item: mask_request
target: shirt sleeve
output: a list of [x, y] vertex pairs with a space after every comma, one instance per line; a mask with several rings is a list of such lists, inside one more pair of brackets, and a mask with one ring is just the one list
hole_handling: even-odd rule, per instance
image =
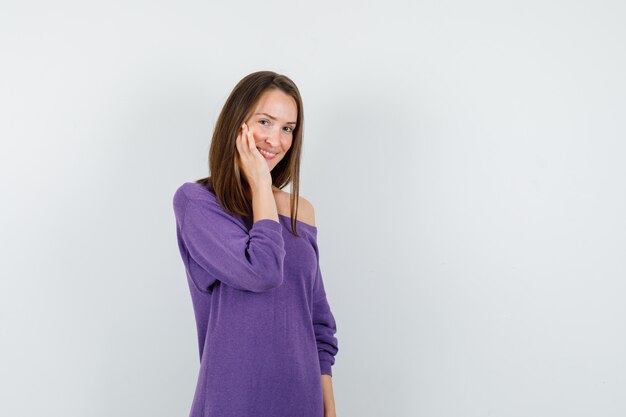
[[180, 232], [183, 241], [192, 259], [214, 278], [236, 289], [257, 292], [263, 292], [279, 286], [283, 283], [283, 267], [286, 253], [282, 233], [282, 224], [272, 219], [256, 220], [249, 231], [215, 201], [200, 199], [188, 199], [181, 221]]
[[338, 340], [335, 335], [337, 331], [337, 325], [326, 295], [321, 269], [319, 263], [319, 252], [316, 241], [314, 239], [314, 247], [317, 254], [317, 271], [313, 286], [313, 299], [312, 316], [321, 371], [321, 374], [327, 374], [332, 376], [331, 366], [335, 364], [335, 357], [339, 351]]

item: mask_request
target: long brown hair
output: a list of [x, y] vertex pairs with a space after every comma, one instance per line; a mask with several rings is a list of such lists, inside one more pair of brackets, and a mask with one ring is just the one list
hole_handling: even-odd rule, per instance
[[271, 89], [278, 89], [294, 98], [297, 105], [297, 119], [293, 134], [292, 145], [283, 158], [271, 171], [272, 184], [280, 189], [291, 183], [290, 212], [292, 234], [299, 236], [296, 230], [299, 193], [299, 174], [304, 120], [302, 99], [295, 83], [289, 77], [270, 71], [259, 71], [250, 74], [241, 79], [231, 92], [222, 109], [215, 126], [210, 147], [208, 160], [210, 176], [195, 181], [215, 194], [218, 201], [226, 211], [236, 216], [240, 216], [250, 221], [253, 217], [252, 203], [246, 194], [249, 184], [239, 168], [239, 156], [236, 146], [237, 131], [253, 110], [262, 93]]

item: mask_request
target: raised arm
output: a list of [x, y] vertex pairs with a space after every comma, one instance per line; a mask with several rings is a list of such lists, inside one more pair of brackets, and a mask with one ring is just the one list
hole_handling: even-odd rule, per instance
[[211, 198], [188, 198], [182, 189], [174, 195], [174, 203], [181, 238], [192, 259], [212, 277], [236, 289], [257, 292], [266, 291], [283, 284], [283, 266], [286, 253], [282, 233], [282, 224], [272, 219], [262, 219], [255, 221], [249, 231], [235, 218], [223, 210], [216, 200]]

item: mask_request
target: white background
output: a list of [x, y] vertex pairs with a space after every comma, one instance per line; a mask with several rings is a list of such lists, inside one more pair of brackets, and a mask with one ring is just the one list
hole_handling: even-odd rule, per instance
[[626, 416], [626, 260], [625, 114], [626, 110], [626, 8], [621, 1], [478, 1], [295, 2], [3, 1], [0, 10], [0, 184], [1, 188], [0, 337], [0, 414], [4, 416], [185, 416], [189, 412], [199, 364], [193, 310], [177, 245], [171, 196], [180, 184], [206, 176], [209, 142], [217, 114], [234, 85], [249, 72], [268, 69], [290, 76], [300, 88], [306, 111], [301, 194], [315, 204], [322, 266], [329, 301], [338, 323], [339, 352], [332, 373], [338, 417]]

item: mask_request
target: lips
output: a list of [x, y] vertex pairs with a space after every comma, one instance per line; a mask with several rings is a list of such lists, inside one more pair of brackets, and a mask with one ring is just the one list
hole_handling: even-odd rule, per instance
[[277, 153], [270, 152], [260, 148], [257, 148], [263, 156], [267, 159], [272, 159], [276, 154]]

